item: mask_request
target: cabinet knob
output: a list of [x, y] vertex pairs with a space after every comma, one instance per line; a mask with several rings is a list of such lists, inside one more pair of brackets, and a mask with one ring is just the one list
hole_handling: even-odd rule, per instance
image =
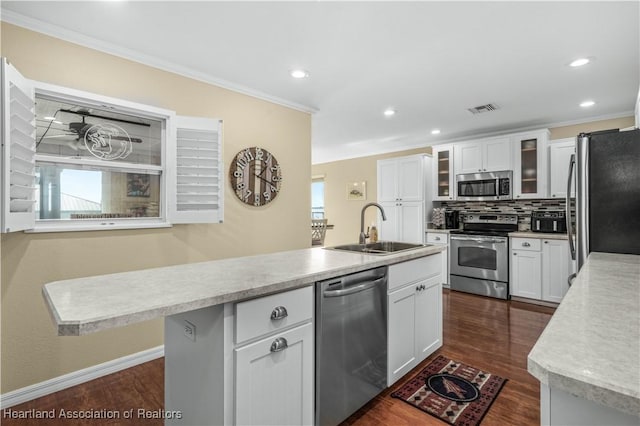
[[556, 197], [556, 194], [552, 194], [552, 197]]
[[284, 318], [288, 316], [288, 314], [287, 309], [283, 306], [279, 306], [275, 308], [274, 308], [271, 314], [271, 320], [279, 320]]
[[547, 242], [545, 239], [544, 244], [548, 244], [548, 240]]
[[288, 344], [287, 340], [283, 337], [279, 337], [273, 341], [270, 348], [270, 352], [278, 352], [288, 348]]
[[439, 241], [442, 239], [439, 237], [435, 237], [434, 240]]
[[518, 254], [514, 252], [513, 255], [516, 256]]
[[483, 171], [481, 170], [483, 169], [478, 169], [479, 172]]

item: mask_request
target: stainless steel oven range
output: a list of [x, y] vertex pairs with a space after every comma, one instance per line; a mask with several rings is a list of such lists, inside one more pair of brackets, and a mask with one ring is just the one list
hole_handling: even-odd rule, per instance
[[508, 233], [517, 231], [518, 216], [514, 214], [469, 214], [463, 216], [463, 229], [458, 231], [451, 231], [450, 240], [451, 249], [450, 260], [450, 289], [503, 299], [509, 299], [509, 254]]

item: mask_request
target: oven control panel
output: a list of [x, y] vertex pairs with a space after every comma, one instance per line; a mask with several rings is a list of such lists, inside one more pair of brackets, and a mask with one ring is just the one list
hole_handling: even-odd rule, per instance
[[463, 215], [463, 223], [478, 223], [501, 224], [517, 224], [518, 220], [518, 214], [475, 214], [471, 214]]

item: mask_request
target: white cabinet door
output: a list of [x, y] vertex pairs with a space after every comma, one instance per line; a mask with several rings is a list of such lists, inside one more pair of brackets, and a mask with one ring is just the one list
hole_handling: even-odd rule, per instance
[[483, 166], [483, 157], [482, 144], [479, 142], [475, 142], [469, 143], [460, 144], [455, 146], [455, 174], [470, 173], [475, 173], [482, 172]]
[[543, 240], [542, 249], [542, 299], [546, 301], [560, 303], [569, 288], [567, 280], [569, 275], [573, 272], [568, 246], [568, 241], [564, 240]]
[[[314, 388], [313, 384], [314, 368], [313, 325], [308, 323], [283, 333], [275, 335], [235, 350], [236, 363], [235, 422], [239, 425], [313, 425]], [[286, 348], [278, 351], [273, 346], [276, 339], [286, 339]]]
[[449, 200], [453, 200], [455, 195], [454, 163], [453, 146], [449, 145], [444, 146], [434, 146], [432, 151], [435, 164], [432, 169], [432, 182], [433, 199], [446, 201]]
[[413, 368], [417, 364], [416, 359], [415, 343], [416, 329], [416, 296], [418, 284], [412, 284], [393, 292], [388, 295], [388, 380], [387, 385], [390, 386], [396, 381]]
[[399, 223], [401, 219], [399, 215], [401, 211], [398, 202], [383, 202], [379, 204], [383, 207], [387, 219], [383, 221], [380, 214], [378, 214], [378, 220], [379, 240], [398, 241], [400, 237], [399, 230]]
[[415, 304], [416, 316], [415, 322], [416, 326], [416, 355], [418, 363], [425, 359], [442, 345], [442, 280], [441, 276], [419, 283], [420, 289], [416, 294], [416, 300]]
[[398, 187], [398, 198], [402, 201], [421, 201], [424, 197], [424, 185], [423, 166], [424, 158], [421, 156], [410, 156], [410, 157], [399, 158], [397, 165]]
[[[575, 141], [572, 137], [560, 142], [551, 141], [548, 150], [549, 178], [548, 176], [549, 197], [554, 198], [566, 198], [567, 183], [569, 167], [570, 156], [575, 153]], [[571, 196], [575, 196], [575, 186], [573, 185]]]
[[483, 142], [483, 172], [512, 170], [512, 151], [510, 138], [506, 137], [507, 138], [501, 138], [491, 139]]
[[541, 252], [521, 250], [511, 250], [511, 294], [514, 296], [524, 297], [534, 299], [541, 299]]
[[384, 202], [390, 202], [398, 200], [397, 188], [398, 184], [397, 169], [397, 162], [394, 158], [390, 160], [379, 160], [377, 164], [377, 185], [378, 189], [377, 200], [379, 203]]
[[545, 198], [547, 191], [547, 173], [546, 148], [549, 131], [545, 129], [542, 130], [519, 134], [512, 136], [513, 162], [513, 199]]
[[399, 215], [397, 241], [422, 244], [423, 243], [424, 237], [423, 228], [424, 230], [424, 211], [422, 202], [405, 202], [403, 201], [399, 203], [398, 210]]

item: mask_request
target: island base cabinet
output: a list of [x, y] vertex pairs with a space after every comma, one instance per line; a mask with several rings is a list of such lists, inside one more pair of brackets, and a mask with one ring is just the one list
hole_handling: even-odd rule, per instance
[[630, 414], [625, 413], [589, 400], [569, 394], [561, 390], [550, 388], [546, 385], [541, 383], [540, 399], [541, 401], [541, 425], [546, 426], [600, 426], [604, 425], [611, 426], [637, 426], [639, 423], [639, 418]]
[[314, 370], [313, 325], [309, 323], [264, 339], [235, 350], [236, 366], [235, 410], [236, 424], [241, 425], [311, 425], [313, 421], [313, 374]]
[[[390, 386], [436, 350], [442, 346], [442, 252], [429, 257], [429, 264], [407, 262], [403, 264], [393, 265], [390, 269], [390, 288], [394, 289], [388, 293], [388, 364], [387, 385]], [[399, 288], [394, 283], [395, 278], [410, 283]]]
[[[165, 410], [168, 414], [164, 422], [166, 426], [181, 425], [185, 426], [216, 425], [230, 424], [233, 422], [230, 408], [233, 407], [231, 382], [225, 369], [228, 360], [225, 354], [225, 339], [230, 339], [230, 332], [225, 333], [225, 329], [233, 326], [228, 320], [225, 327], [225, 315], [228, 319], [232, 314], [229, 304], [210, 307], [165, 317]], [[186, 326], [191, 328], [191, 338], [187, 336]]]

